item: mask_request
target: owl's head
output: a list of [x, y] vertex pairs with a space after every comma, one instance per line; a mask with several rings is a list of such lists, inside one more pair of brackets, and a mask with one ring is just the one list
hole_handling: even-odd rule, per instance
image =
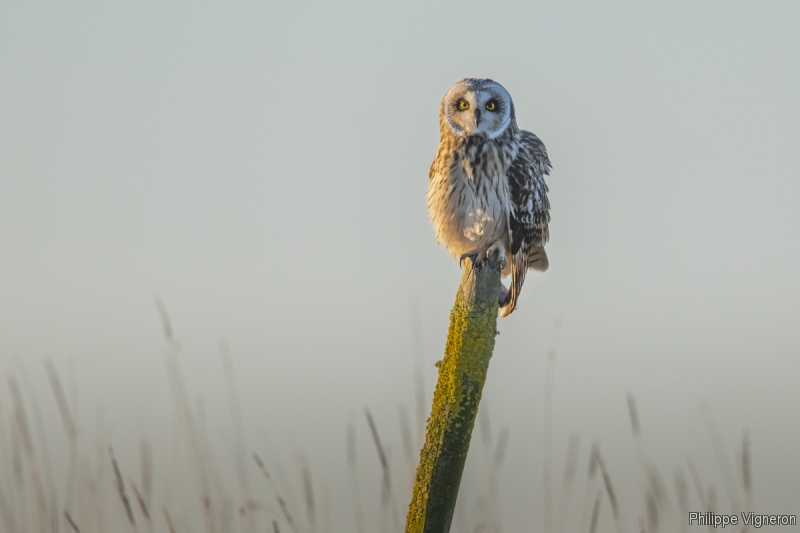
[[447, 126], [455, 135], [463, 137], [477, 135], [493, 140], [503, 134], [514, 119], [514, 109], [512, 100], [508, 92], [500, 84], [489, 79], [482, 79], [466, 78], [455, 84], [446, 94], [442, 102], [441, 114], [444, 120], [442, 126]]

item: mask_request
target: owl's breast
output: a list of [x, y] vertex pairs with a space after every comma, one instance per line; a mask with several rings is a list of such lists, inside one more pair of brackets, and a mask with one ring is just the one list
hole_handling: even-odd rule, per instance
[[428, 193], [429, 214], [435, 228], [438, 242], [446, 246], [451, 255], [459, 257], [466, 252], [482, 246], [488, 246], [499, 240], [508, 243], [508, 219], [511, 207], [508, 181], [505, 174], [504, 162], [498, 157], [477, 158], [471, 157], [460, 157], [457, 152], [445, 166], [434, 163]]

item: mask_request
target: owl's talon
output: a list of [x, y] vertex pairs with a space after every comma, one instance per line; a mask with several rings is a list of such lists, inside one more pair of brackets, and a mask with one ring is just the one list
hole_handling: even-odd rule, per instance
[[474, 270], [478, 270], [481, 268], [482, 264], [486, 258], [486, 250], [472, 250], [461, 255], [459, 260], [459, 264], [462, 265], [465, 259], [469, 259]]
[[488, 255], [489, 265], [493, 268], [497, 268], [502, 271], [507, 266], [506, 253], [499, 248], [495, 247], [488, 251]]

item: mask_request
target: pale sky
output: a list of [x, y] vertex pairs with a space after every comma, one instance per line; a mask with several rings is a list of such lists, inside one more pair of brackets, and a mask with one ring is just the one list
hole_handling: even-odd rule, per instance
[[[15, 373], [17, 357], [40, 389], [42, 408], [61, 430], [40, 360], [50, 357], [65, 375], [73, 361], [84, 424], [91, 425], [101, 404], [121, 454], [138, 426], [159, 445], [168, 446], [168, 387], [160, 357], [163, 341], [153, 296], [163, 298], [182, 344], [192, 395], [204, 397], [210, 431], [225, 456], [229, 427], [217, 346], [225, 339], [233, 354], [251, 450], [269, 436], [279, 459], [301, 450], [332, 493], [334, 526], [345, 532], [351, 521], [349, 493], [336, 487], [346, 479], [344, 437], [348, 416], [357, 417], [365, 467], [375, 468], [374, 492], [378, 491], [377, 463], [361, 412], [368, 405], [382, 425], [399, 473], [404, 468], [396, 408], [413, 403], [413, 307], [419, 310], [426, 392], [431, 394], [460, 270], [436, 240], [426, 214], [427, 175], [438, 141], [438, 107], [446, 89], [463, 77], [489, 77], [504, 85], [514, 100], [519, 125], [542, 138], [552, 159], [550, 271], [529, 274], [516, 312], [502, 321], [484, 395], [495, 430], [508, 425], [511, 437], [500, 488], [506, 531], [541, 522], [542, 403], [546, 354], [555, 350], [555, 446], [558, 483], [569, 433], [581, 435], [580, 495], [590, 441], [600, 439], [632, 530], [642, 512], [625, 397], [632, 393], [638, 401], [646, 448], [669, 483], [690, 452], [711, 484], [720, 478], [697, 402], [707, 400], [714, 408], [732, 461], [745, 427], [752, 434], [756, 511], [800, 514], [800, 280], [800, 30], [800, 4], [792, 1], [623, 2], [268, 2], [248, 3], [1, 3], [0, 8], [0, 370]], [[607, 507], [600, 526], [613, 530]]]

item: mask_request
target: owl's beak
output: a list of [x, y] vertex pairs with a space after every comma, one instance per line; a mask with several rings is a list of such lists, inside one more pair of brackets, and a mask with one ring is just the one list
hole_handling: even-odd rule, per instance
[[481, 117], [481, 111], [478, 109], [477, 108], [474, 112], [475, 120], [475, 127], [477, 128], [479, 125]]

